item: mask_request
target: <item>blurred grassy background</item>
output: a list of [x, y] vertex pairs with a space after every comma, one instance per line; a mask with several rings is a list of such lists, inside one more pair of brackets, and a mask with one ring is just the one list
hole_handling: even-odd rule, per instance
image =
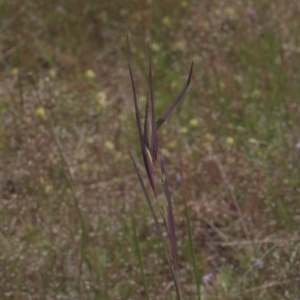
[[163, 111], [178, 93], [186, 79], [191, 59], [195, 62], [192, 84], [179, 107], [162, 128], [159, 138], [166, 160], [175, 210], [181, 277], [184, 299], [196, 299], [196, 288], [188, 237], [184, 202], [188, 204], [199, 272], [203, 278], [201, 299], [298, 299], [300, 292], [300, 249], [299, 236], [300, 214], [299, 196], [300, 186], [300, 150], [295, 145], [299, 142], [300, 114], [300, 4], [296, 1], [211, 1], [150, 0], [146, 1], [82, 1], [1, 0], [0, 5], [0, 174], [1, 188], [0, 211], [0, 299], [146, 299], [137, 256], [137, 243], [142, 255], [150, 299], [174, 299], [174, 288], [151, 217], [128, 155], [128, 148], [139, 157], [131, 90], [126, 58], [126, 32], [130, 34], [133, 69], [142, 106], [147, 90], [147, 40], [152, 42], [155, 99], [158, 113]]

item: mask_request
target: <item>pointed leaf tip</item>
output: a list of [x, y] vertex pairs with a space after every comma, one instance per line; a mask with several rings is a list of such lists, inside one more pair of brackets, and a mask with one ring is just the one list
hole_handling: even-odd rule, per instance
[[183, 88], [179, 94], [175, 99], [172, 104], [171, 104], [157, 121], [156, 124], [157, 130], [158, 130], [160, 126], [164, 123], [173, 110], [179, 102], [185, 93], [190, 84], [193, 70], [193, 66], [194, 62], [192, 61], [188, 78]]

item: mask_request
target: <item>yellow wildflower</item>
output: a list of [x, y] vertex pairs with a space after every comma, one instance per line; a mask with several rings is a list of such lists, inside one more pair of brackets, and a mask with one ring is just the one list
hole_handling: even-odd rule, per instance
[[93, 144], [94, 142], [94, 138], [90, 137], [87, 137], [86, 139], [86, 143], [89, 144]]
[[10, 74], [13, 75], [18, 75], [19, 73], [19, 69], [16, 67], [15, 67], [11, 69]]
[[195, 118], [194, 118], [189, 121], [189, 125], [192, 127], [197, 127], [198, 125], [198, 120]]
[[41, 117], [44, 118], [46, 115], [45, 109], [42, 107], [38, 107], [36, 110], [36, 114]]
[[156, 43], [152, 43], [151, 45], [151, 49], [155, 52], [159, 52], [160, 50], [160, 45]]
[[81, 167], [84, 173], [85, 172], [88, 170], [88, 167], [86, 163], [83, 163], [81, 166]]
[[235, 10], [231, 7], [227, 7], [225, 11], [227, 15], [231, 18], [235, 17]]
[[233, 138], [231, 137], [227, 137], [225, 141], [227, 145], [231, 145], [230, 146], [234, 144], [235, 142]]
[[171, 141], [167, 144], [168, 148], [173, 149], [177, 147], [177, 140], [173, 140]]
[[180, 130], [180, 132], [184, 134], [188, 132], [188, 129], [185, 127], [181, 127]]
[[184, 49], [184, 45], [183, 41], [178, 41], [176, 42], [175, 42], [174, 46], [174, 50], [176, 50], [183, 51]]
[[109, 150], [114, 150], [115, 146], [114, 145], [111, 141], [107, 140], [106, 140], [104, 144], [105, 147]]
[[55, 78], [57, 74], [55, 69], [53, 68], [48, 71], [48, 72], [50, 76], [50, 77]]
[[233, 77], [236, 82], [241, 83], [242, 83], [243, 79], [242, 80], [242, 76], [238, 75], [234, 75], [234, 77]]
[[39, 179], [41, 185], [44, 185], [45, 183], [44, 177], [42, 175]]
[[48, 194], [52, 191], [53, 187], [52, 186], [48, 184], [48, 185], [45, 186], [45, 192]]
[[162, 148], [161, 151], [164, 157], [170, 157], [170, 153], [166, 148]]
[[220, 16], [221, 14], [221, 13], [220, 9], [215, 9], [214, 13], [216, 16]]
[[252, 144], [259, 144], [259, 141], [253, 138], [249, 138], [249, 142]]
[[205, 139], [209, 141], [212, 141], [213, 140], [213, 136], [209, 133], [206, 133], [205, 135]]
[[169, 17], [168, 16], [164, 16], [166, 17], [163, 17], [162, 21], [165, 26], [169, 27], [171, 25], [171, 21]]
[[219, 87], [222, 89], [224, 89], [225, 85], [223, 81], [220, 81], [219, 83]]
[[85, 71], [85, 77], [88, 79], [94, 79], [96, 76], [95, 72], [93, 70], [89, 69]]
[[186, 1], [182, 1], [181, 4], [182, 7], [185, 8], [188, 6], [188, 2]]
[[261, 95], [261, 93], [258, 89], [254, 89], [252, 93], [251, 94], [252, 97], [257, 98]]
[[107, 103], [107, 96], [105, 92], [101, 91], [97, 93], [96, 97], [98, 105], [97, 106], [97, 111], [101, 111], [102, 109], [106, 107]]

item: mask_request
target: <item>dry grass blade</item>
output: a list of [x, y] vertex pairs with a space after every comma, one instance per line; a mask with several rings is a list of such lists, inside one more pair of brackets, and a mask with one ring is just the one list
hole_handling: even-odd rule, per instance
[[176, 242], [175, 227], [174, 220], [173, 211], [170, 192], [167, 177], [163, 156], [160, 150], [158, 151], [159, 155], [160, 167], [161, 167], [162, 181], [164, 192], [165, 198], [166, 196], [167, 206], [167, 220], [169, 239], [170, 239], [172, 255], [174, 268], [176, 270], [178, 269], [177, 252]]
[[187, 81], [184, 86], [182, 90], [174, 101], [168, 109], [163, 113], [161, 117], [157, 120], [156, 125], [157, 131], [159, 128], [165, 121], [168, 117], [179, 102], [181, 98], [182, 98], [188, 87], [190, 83], [193, 69], [193, 61], [190, 68], [189, 76]]
[[178, 291], [177, 281], [176, 279], [176, 275], [172, 266], [169, 256], [166, 243], [165, 242], [162, 231], [160, 227], [159, 222], [155, 213], [155, 211], [143, 181], [140, 172], [132, 155], [130, 151], [129, 150], [129, 154], [133, 164], [143, 191], [145, 197], [153, 218], [159, 237], [161, 244], [162, 244], [164, 253], [173, 278], [173, 280], [176, 286], [176, 290]]
[[[148, 92], [145, 110], [145, 118], [143, 132], [141, 122], [138, 105], [135, 86], [130, 63], [129, 44], [128, 37], [127, 35], [128, 55], [128, 64], [133, 92], [134, 106], [139, 135], [139, 140], [144, 161], [144, 165], [156, 200], [166, 229], [168, 234], [168, 238], [170, 245], [170, 250], [172, 258], [172, 262], [170, 259], [165, 242], [163, 238], [161, 228], [158, 221], [150, 199], [145, 187], [138, 168], [130, 152], [129, 153], [141, 185], [149, 207], [155, 222], [164, 250], [172, 275], [175, 286], [178, 299], [182, 299], [178, 271], [177, 250], [174, 218], [170, 192], [163, 155], [158, 146], [157, 129], [167, 118], [184, 94], [190, 83], [192, 74], [193, 64], [192, 63], [188, 79], [183, 89], [172, 104], [166, 111], [160, 119], [156, 123], [153, 89], [153, 83], [152, 64], [151, 51], [149, 45], [148, 46], [149, 63], [148, 86]], [[167, 216], [166, 218], [158, 201], [155, 189], [154, 172], [154, 164], [159, 156], [159, 166], [160, 166], [163, 189], [167, 205]]]
[[147, 147], [150, 149], [150, 143], [151, 143], [150, 139], [151, 133], [151, 129], [149, 117], [149, 92], [148, 92], [146, 104], [145, 111], [144, 131], [144, 141]]
[[[151, 201], [143, 181], [139, 170], [136, 164], [134, 159], [129, 151], [130, 156], [136, 172], [138, 176], [139, 181], [142, 187], [144, 195], [147, 201], [147, 203], [149, 207], [157, 230], [161, 244], [162, 244], [164, 253], [167, 260], [168, 265], [170, 269], [174, 283], [175, 285], [178, 298], [180, 300], [182, 299], [180, 286], [176, 269], [172, 267], [172, 263], [171, 263], [167, 248], [167, 246], [163, 237], [162, 231], [161, 229]], [[173, 260], [174, 262], [174, 257]]]
[[153, 88], [152, 69], [152, 65], [151, 50], [148, 44], [149, 65], [149, 82], [148, 86], [149, 90], [149, 94], [151, 109], [151, 143], [150, 148], [152, 156], [153, 161], [154, 163], [157, 159], [157, 153], [158, 145], [157, 132], [156, 123], [155, 110], [154, 103]]
[[142, 131], [141, 121], [139, 111], [137, 99], [135, 86], [133, 78], [132, 71], [130, 63], [130, 51], [128, 35], [127, 36], [128, 58], [128, 65], [130, 76], [133, 93], [134, 104], [136, 120], [138, 129], [139, 138], [141, 149], [146, 170], [151, 186], [155, 194], [155, 186], [153, 168], [152, 159], [147, 146], [146, 147], [145, 138]]
[[136, 119], [137, 124], [138, 128], [139, 137], [140, 141], [143, 139], [143, 136], [141, 124], [139, 112], [137, 99], [136, 90], [133, 78], [131, 66], [130, 61], [130, 50], [128, 36], [127, 37], [127, 47], [128, 53], [127, 57], [128, 65], [130, 76], [132, 88], [133, 92], [134, 104]]

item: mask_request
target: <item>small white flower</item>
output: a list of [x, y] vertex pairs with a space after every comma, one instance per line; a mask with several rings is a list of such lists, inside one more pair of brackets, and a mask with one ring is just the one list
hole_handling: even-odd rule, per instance
[[264, 262], [260, 259], [259, 259], [255, 261], [254, 266], [258, 267], [259, 268], [263, 268], [264, 264]]
[[202, 277], [202, 281], [204, 284], [208, 284], [212, 279], [213, 278], [213, 274], [211, 273], [209, 273], [207, 274]]

